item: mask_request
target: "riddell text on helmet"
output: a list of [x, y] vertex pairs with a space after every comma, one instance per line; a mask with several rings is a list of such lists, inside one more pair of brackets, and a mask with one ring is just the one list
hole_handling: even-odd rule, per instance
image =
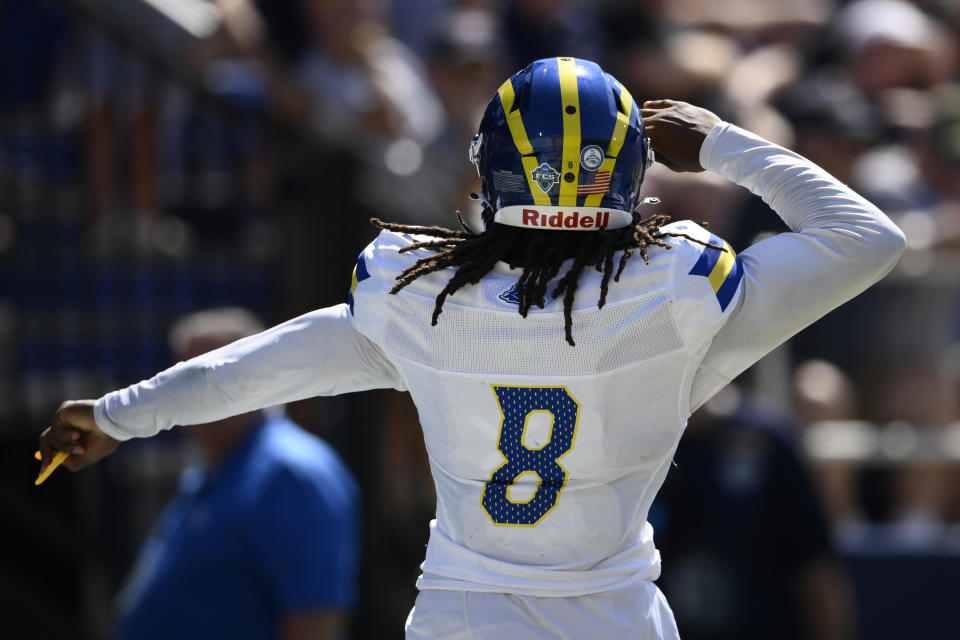
[[581, 215], [577, 210], [567, 215], [562, 211], [558, 211], [554, 214], [550, 215], [531, 208], [522, 208], [522, 224], [529, 227], [550, 228], [558, 229], [563, 228], [572, 229], [577, 227], [587, 229], [594, 228], [598, 229], [607, 227], [609, 223], [610, 211], [599, 211], [592, 215]]

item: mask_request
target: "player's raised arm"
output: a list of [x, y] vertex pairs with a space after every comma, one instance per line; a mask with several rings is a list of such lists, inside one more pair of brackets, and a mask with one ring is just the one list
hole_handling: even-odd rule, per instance
[[654, 150], [668, 167], [681, 171], [711, 170], [759, 195], [785, 222], [792, 232], [779, 234], [749, 247], [737, 258], [743, 273], [739, 298], [725, 325], [714, 338], [695, 378], [691, 395], [691, 410], [697, 407], [737, 375], [794, 334], [878, 281], [894, 267], [906, 244], [903, 234], [881, 211], [818, 166], [795, 153], [721, 120], [704, 110], [674, 101], [658, 101], [645, 104], [644, 115]]
[[108, 394], [95, 401], [77, 401], [64, 403], [40, 438], [41, 467], [45, 468], [57, 450], [71, 454], [65, 465], [73, 471], [97, 461], [112, 452], [120, 441], [136, 437], [147, 437], [177, 425], [202, 424], [262, 408], [319, 395], [330, 395], [375, 388], [404, 387], [398, 373], [380, 350], [354, 328], [349, 319], [346, 304], [309, 313], [257, 334], [173, 366], [149, 379]]

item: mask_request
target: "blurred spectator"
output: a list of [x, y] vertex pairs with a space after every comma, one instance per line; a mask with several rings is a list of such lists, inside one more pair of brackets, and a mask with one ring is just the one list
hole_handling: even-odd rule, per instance
[[[657, 544], [666, 560], [659, 584], [670, 601], [684, 640], [804, 639], [837, 640], [854, 638], [855, 617], [848, 579], [831, 550], [829, 534], [817, 494], [786, 430], [790, 427], [781, 417], [770, 415], [742, 401], [736, 388], [730, 387], [692, 417], [675, 455], [675, 463], [651, 510], [651, 521], [657, 533]], [[711, 414], [711, 407], [722, 412]]]
[[467, 156], [468, 143], [473, 136], [487, 104], [505, 75], [509, 73], [505, 67], [504, 41], [495, 14], [479, 9], [459, 9], [450, 11], [436, 20], [429, 47], [428, 74], [446, 113], [445, 125], [434, 140], [423, 147], [421, 164], [406, 171], [386, 172], [368, 183], [368, 199], [375, 200], [379, 209], [390, 210], [393, 217], [415, 224], [457, 225], [453, 213], [459, 209], [476, 228], [480, 228], [479, 207], [466, 196], [470, 193], [479, 191], [479, 179]]
[[603, 33], [593, 3], [582, 0], [509, 0], [503, 21], [509, 49], [512, 53], [512, 65], [511, 74], [537, 59], [558, 56], [572, 56], [592, 60], [606, 67], [606, 56]]
[[880, 140], [884, 132], [880, 115], [860, 91], [840, 74], [817, 73], [797, 81], [776, 92], [773, 103], [792, 125], [793, 141], [792, 148], [847, 183], [851, 183], [856, 165], [861, 156]]
[[[904, 229], [908, 239], [908, 259], [904, 265], [912, 272], [928, 270], [935, 266], [933, 258], [937, 253], [944, 255], [955, 253], [960, 239], [960, 189], [957, 185], [960, 178], [960, 139], [956, 132], [960, 123], [960, 84], [944, 84], [927, 91], [903, 90], [887, 92], [888, 99], [884, 104], [886, 115], [899, 134], [897, 142], [872, 149], [861, 157], [854, 168], [853, 180], [860, 184], [863, 194], [891, 213]], [[918, 260], [923, 255], [928, 259]]]
[[215, 0], [223, 16], [223, 30], [197, 45], [198, 61], [212, 72], [212, 80], [226, 74], [239, 74], [280, 118], [305, 128], [328, 142], [334, 141], [349, 149], [406, 137], [422, 144], [433, 139], [444, 124], [444, 115], [419, 59], [401, 42], [390, 35], [385, 22], [386, 4], [378, 0], [288, 0], [278, 3], [249, 0]]
[[[877, 367], [873, 377], [875, 396], [868, 417], [881, 423], [901, 421], [925, 431], [940, 431], [957, 416], [957, 402], [940, 367], [943, 352], [956, 335], [958, 287], [954, 274], [960, 239], [960, 139], [956, 133], [960, 124], [960, 89], [954, 84], [945, 84], [923, 90], [886, 90], [884, 106], [899, 134], [898, 142], [866, 152], [855, 167], [854, 180], [862, 185], [862, 193], [890, 212], [906, 232], [908, 248], [901, 271], [913, 280], [900, 283], [887, 294], [888, 308], [872, 332], [875, 343], [883, 345], [874, 358]], [[921, 546], [941, 538], [951, 514], [953, 471], [948, 463], [906, 462], [894, 471], [888, 518], [894, 521], [893, 533], [903, 542]], [[904, 329], [908, 327], [923, 327], [920, 331]]]
[[[921, 547], [941, 539], [945, 532], [950, 503], [953, 497], [953, 465], [943, 461], [906, 461], [896, 469], [890, 507], [891, 531], [899, 542], [914, 547]], [[906, 364], [885, 378], [878, 395], [877, 417], [880, 424], [900, 421], [917, 430], [942, 430], [957, 413], [954, 395], [947, 380], [940, 371], [925, 364]]]
[[305, 19], [310, 33], [310, 46], [298, 63], [296, 76], [311, 100], [309, 119], [315, 129], [350, 146], [355, 146], [378, 136], [387, 139], [403, 137], [422, 143], [431, 141], [443, 125], [444, 114], [418, 60], [404, 45], [387, 34], [379, 4], [374, 0], [304, 0]]
[[923, 170], [929, 175], [931, 184], [942, 196], [944, 200], [952, 201], [955, 205], [960, 199], [960, 84], [946, 84], [938, 87], [933, 94], [934, 104], [934, 118], [924, 142]]
[[836, 38], [845, 55], [845, 63], [855, 84], [869, 94], [874, 95], [884, 90], [896, 87], [928, 88], [948, 79], [955, 61], [955, 46], [942, 25], [915, 5], [904, 0], [857, 0], [838, 14], [834, 25]]
[[800, 44], [818, 30], [828, 24], [837, 4], [836, 0], [731, 0], [721, 3], [704, 2], [700, 0], [670, 0], [663, 3], [665, 17], [677, 24], [729, 33], [740, 41], [753, 43], [778, 42]]
[[619, 75], [638, 101], [668, 97], [706, 106], [724, 114], [729, 113], [729, 106], [723, 102], [722, 89], [724, 79], [740, 56], [739, 45], [730, 37], [721, 33], [671, 28], [670, 24], [657, 21], [649, 24], [640, 23], [639, 35], [624, 39], [613, 58], [612, 73]]
[[[792, 381], [792, 403], [798, 419], [804, 426], [823, 421], [850, 420], [859, 415], [857, 392], [848, 376], [832, 363], [822, 360], [808, 360], [795, 369]], [[864, 526], [867, 517], [861, 504], [860, 491], [860, 477], [862, 470], [856, 463], [845, 461], [828, 461], [819, 463], [815, 469], [825, 507], [834, 531], [840, 541], [853, 541]]]
[[[204, 466], [185, 470], [177, 493], [141, 550], [137, 564], [122, 595], [117, 639], [247, 637], [319, 640], [344, 637], [354, 601], [359, 550], [359, 497], [352, 476], [334, 451], [320, 439], [303, 431], [278, 412], [252, 412], [186, 430], [202, 454]], [[263, 330], [258, 320], [242, 309], [217, 309], [185, 316], [171, 330], [171, 342], [177, 356], [187, 359]]]
[[416, 54], [422, 58], [428, 57], [433, 36], [441, 17], [465, 4], [459, 0], [398, 0], [389, 3], [390, 21], [394, 35], [399, 39]]
[[641, 186], [641, 192], [644, 196], [658, 198], [660, 202], [641, 208], [645, 216], [648, 211], [665, 214], [676, 220], [689, 219], [707, 223], [712, 232], [728, 240], [737, 252], [746, 246], [738, 243], [738, 230], [744, 223], [742, 218], [752, 197], [747, 191], [710, 173], [682, 174], [671, 172], [661, 165], [654, 165], [647, 173]]
[[[224, 14], [224, 31], [200, 49], [214, 87], [246, 85], [248, 93], [260, 96], [274, 115], [327, 148], [328, 161], [338, 166], [324, 168], [323, 176], [346, 174], [346, 180], [335, 187], [351, 201], [378, 212], [393, 210], [395, 217], [437, 222], [441, 211], [447, 224], [453, 213], [451, 193], [463, 184], [461, 163], [450, 164], [444, 148], [427, 150], [449, 128], [444, 107], [422, 61], [399, 40], [390, 35], [385, 21], [389, 3], [372, 0], [296, 0], [296, 10], [302, 23], [296, 33], [303, 46], [286, 48], [278, 41], [292, 30], [289, 18], [294, 9], [279, 11], [279, 7], [249, 0], [218, 0]], [[442, 16], [432, 16], [424, 22], [435, 26]], [[487, 33], [480, 24], [479, 40]]]
[[[793, 403], [798, 416], [807, 426], [815, 425], [819, 432], [816, 436], [821, 445], [831, 443], [831, 450], [817, 465], [817, 474], [839, 542], [851, 550], [873, 537], [896, 545], [919, 548], [943, 537], [955, 496], [952, 466], [941, 459], [905, 460], [893, 467], [878, 467], [876, 458], [871, 456], [870, 437], [878, 438], [882, 435], [873, 427], [855, 423], [845, 426], [833, 421], [851, 421], [864, 412], [857, 408], [857, 395], [850, 378], [829, 362], [812, 360], [797, 367], [793, 380]], [[871, 416], [884, 427], [883, 437], [898, 436], [906, 442], [917, 442], [923, 432], [942, 428], [954, 413], [955, 405], [945, 377], [926, 368], [902, 367], [883, 381]], [[867, 439], [857, 438], [855, 434], [865, 428]], [[876, 528], [877, 521], [887, 523]]]
[[157, 183], [157, 99], [162, 86], [141, 56], [121, 55], [122, 48], [115, 40], [99, 30], [78, 23], [67, 55], [60, 60], [59, 80], [65, 91], [75, 91], [75, 98], [80, 96], [79, 108], [84, 117], [85, 146], [83, 155], [89, 213], [102, 231], [109, 225], [124, 232], [122, 243], [141, 248], [148, 244], [147, 227], [160, 211]]
[[368, 589], [375, 602], [380, 627], [371, 630], [368, 624], [368, 637], [398, 636], [418, 592], [414, 586], [423, 557], [423, 550], [428, 541], [429, 531], [423, 524], [436, 516], [436, 494], [417, 409], [408, 393], [389, 391], [384, 394], [383, 433], [375, 463], [386, 471], [381, 475], [378, 490], [377, 520], [382, 523], [382, 535], [376, 539], [375, 547], [365, 551], [365, 557], [375, 561], [374, 578]]

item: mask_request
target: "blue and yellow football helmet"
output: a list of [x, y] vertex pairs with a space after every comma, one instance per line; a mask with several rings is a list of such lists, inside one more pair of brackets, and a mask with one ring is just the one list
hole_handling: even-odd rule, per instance
[[470, 158], [480, 174], [484, 206], [484, 223], [488, 228], [493, 222], [536, 229], [592, 230], [621, 228], [633, 223], [643, 175], [654, 158], [637, 105], [625, 87], [593, 62], [569, 57], [536, 60], [502, 84], [488, 106], [470, 148]]

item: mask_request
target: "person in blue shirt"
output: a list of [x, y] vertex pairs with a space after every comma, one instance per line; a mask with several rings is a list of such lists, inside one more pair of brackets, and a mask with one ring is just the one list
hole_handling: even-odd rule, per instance
[[[242, 638], [329, 639], [345, 637], [354, 603], [360, 548], [360, 495], [352, 475], [335, 451], [321, 439], [304, 431], [278, 411], [256, 411], [189, 429], [203, 457], [204, 467], [185, 470], [178, 490], [140, 551], [137, 562], [120, 598], [115, 637], [119, 640]], [[219, 309], [188, 315], [174, 326], [171, 340], [177, 356], [186, 359], [263, 330], [251, 313], [238, 309]]]
[[825, 515], [811, 477], [791, 437], [792, 425], [787, 417], [764, 409], [762, 405], [731, 387], [721, 400], [737, 407], [728, 413], [714, 413], [710, 405], [693, 415], [675, 454], [675, 466], [650, 511], [657, 534], [657, 544], [667, 561], [658, 584], [671, 602], [683, 640], [805, 640], [845, 640], [856, 637], [856, 615], [850, 579], [833, 548]]

